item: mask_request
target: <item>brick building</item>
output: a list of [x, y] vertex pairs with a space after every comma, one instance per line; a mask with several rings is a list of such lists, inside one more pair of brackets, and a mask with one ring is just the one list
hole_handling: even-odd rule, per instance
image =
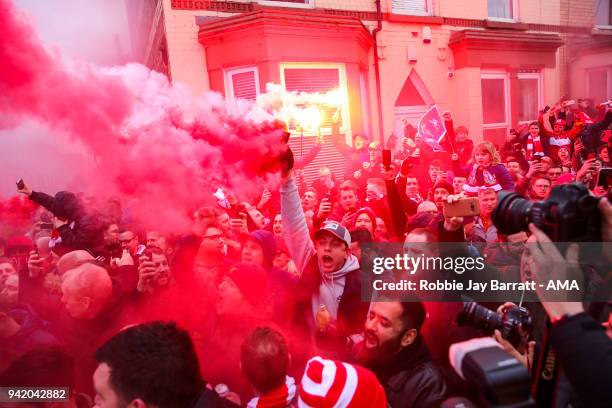
[[[350, 142], [352, 133], [366, 133], [375, 138], [386, 138], [392, 133], [402, 136], [405, 123], [413, 123], [433, 103], [454, 113], [455, 123], [466, 125], [475, 141], [486, 139], [500, 143], [509, 128], [520, 122], [536, 119], [538, 109], [567, 93], [576, 98], [591, 95], [599, 99], [612, 95], [612, 28], [610, 0], [302, 0], [206, 1], [184, 0], [129, 0], [128, 8], [135, 48], [141, 50], [142, 62], [165, 73], [173, 80], [187, 83], [197, 91], [212, 90], [220, 92], [230, 99], [238, 97], [252, 99], [270, 82], [279, 83], [289, 90], [306, 91], [325, 91], [335, 87], [345, 90], [348, 97], [343, 112], [342, 130]], [[338, 155], [327, 145], [318, 161], [333, 161]], [[313, 134], [301, 137], [301, 148], [313, 142]], [[324, 121], [321, 132], [326, 135], [329, 131]]]

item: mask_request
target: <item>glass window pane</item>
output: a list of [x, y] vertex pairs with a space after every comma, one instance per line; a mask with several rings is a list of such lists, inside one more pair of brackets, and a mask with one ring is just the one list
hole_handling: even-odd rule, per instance
[[607, 74], [606, 70], [600, 70], [596, 71], [592, 71], [588, 73], [588, 86], [589, 94], [595, 103], [599, 103], [603, 102], [606, 98], [607, 88]]
[[505, 113], [506, 109], [505, 104], [504, 79], [486, 79], [481, 79], [482, 95], [483, 123], [485, 124], [502, 123], [506, 123]]
[[518, 115], [518, 121], [527, 121], [536, 120], [538, 117], [538, 79], [534, 78], [527, 79], [519, 79], [520, 99], [520, 103]]
[[611, 25], [610, 16], [610, 0], [597, 0], [595, 7], [595, 25]]
[[512, 7], [512, 0], [488, 0], [488, 16], [495, 18], [502, 18], [511, 19], [513, 18]]

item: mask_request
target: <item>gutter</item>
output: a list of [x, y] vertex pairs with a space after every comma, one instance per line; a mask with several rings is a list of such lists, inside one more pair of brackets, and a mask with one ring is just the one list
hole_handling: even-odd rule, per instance
[[376, 13], [377, 27], [372, 31], [372, 35], [374, 48], [374, 59], [375, 77], [376, 89], [377, 107], [378, 115], [379, 135], [379, 139], [382, 146], [384, 146], [383, 114], [382, 105], [380, 76], [379, 59], [378, 50], [377, 35], [382, 29], [382, 23], [381, 0], [375, 0], [376, 8]]

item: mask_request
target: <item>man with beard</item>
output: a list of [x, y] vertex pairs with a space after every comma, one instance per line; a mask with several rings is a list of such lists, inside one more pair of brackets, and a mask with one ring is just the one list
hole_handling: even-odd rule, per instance
[[390, 407], [438, 407], [444, 399], [447, 389], [444, 379], [433, 361], [428, 348], [420, 334], [426, 315], [425, 307], [420, 301], [402, 302], [389, 300], [371, 303], [365, 325], [364, 341], [356, 345], [355, 350], [356, 362], [373, 371], [385, 390]]

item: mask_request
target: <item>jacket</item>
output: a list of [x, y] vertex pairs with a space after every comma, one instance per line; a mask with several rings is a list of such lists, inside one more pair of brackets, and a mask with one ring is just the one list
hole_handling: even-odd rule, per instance
[[49, 332], [49, 323], [39, 318], [38, 316], [30, 306], [25, 304], [19, 304], [11, 307], [6, 313], [20, 325], [20, 329], [12, 336], [5, 338], [0, 338], [0, 359], [8, 362], [31, 350], [40, 346], [49, 345], [55, 345], [59, 344], [57, 339]]
[[550, 335], [550, 340], [554, 351], [564, 372], [575, 391], [587, 407], [602, 407], [610, 405], [609, 391], [612, 387], [612, 378], [609, 374], [612, 370], [612, 343], [599, 323], [585, 313], [582, 313], [563, 319], [553, 324]]
[[[318, 303], [326, 304], [332, 318], [332, 322], [336, 321], [337, 334], [341, 336], [353, 334], [362, 330], [368, 306], [367, 302], [361, 302], [360, 264], [352, 254], [340, 270], [333, 273], [331, 277], [324, 277], [320, 271], [314, 245], [311, 240], [295, 182], [291, 180], [281, 186], [281, 212], [286, 245], [293, 260], [301, 275], [296, 288], [295, 301], [291, 321], [296, 328], [311, 335], [315, 333], [314, 305], [318, 307]], [[326, 291], [324, 286], [329, 286], [329, 282], [333, 288], [339, 292], [335, 294], [337, 304], [329, 305], [325, 297]], [[325, 285], [327, 279], [331, 280]]]
[[63, 191], [58, 193], [53, 197], [45, 193], [37, 192], [32, 192], [29, 198], [44, 207], [58, 217], [72, 221], [75, 225], [65, 224], [57, 229], [62, 240], [62, 244], [65, 248], [67, 252], [75, 250], [87, 250], [91, 252], [96, 256], [102, 253], [105, 253], [104, 232], [105, 227], [96, 214], [86, 212], [74, 194]]
[[[501, 190], [511, 191], [515, 191], [515, 185], [510, 174], [504, 165], [500, 164], [487, 166], [481, 169], [480, 166], [475, 164], [467, 175], [467, 180], [462, 189], [469, 195], [476, 195], [480, 189], [491, 188], [497, 192]], [[458, 175], [466, 175], [466, 168], [454, 172]]]
[[447, 392], [447, 386], [441, 373], [433, 361], [427, 346], [419, 335], [414, 343], [404, 348], [396, 355], [384, 360], [367, 358], [362, 342], [356, 346], [356, 358], [358, 363], [373, 371], [384, 388], [386, 393], [388, 403], [391, 407], [412, 408], [418, 408], [439, 407], [444, 400]]

